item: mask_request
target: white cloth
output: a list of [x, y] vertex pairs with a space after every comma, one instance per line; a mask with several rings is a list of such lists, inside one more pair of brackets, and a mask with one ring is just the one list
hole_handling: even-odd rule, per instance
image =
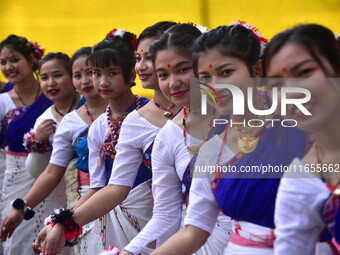
[[[16, 106], [8, 93], [9, 92], [0, 94], [0, 120], [3, 120], [6, 114], [7, 113], [11, 110], [16, 108]], [[0, 122], [0, 131], [2, 127], [2, 122]]]
[[112, 173], [109, 182], [109, 184], [123, 185], [132, 187], [136, 178], [137, 173], [143, 159], [143, 154], [149, 147], [154, 140], [156, 136], [161, 129], [147, 121], [146, 119], [140, 116], [138, 112], [135, 110], [125, 118], [122, 125], [118, 142], [116, 148], [117, 153], [113, 164]]
[[[327, 252], [327, 247], [323, 248], [319, 247], [315, 250], [318, 238], [322, 230], [325, 226], [321, 217], [321, 207], [330, 194], [330, 191], [323, 182], [307, 169], [301, 161], [296, 158], [291, 165], [290, 172], [285, 173], [281, 181], [278, 192], [276, 201], [275, 214], [274, 218], [276, 227], [275, 232], [276, 237], [274, 245], [275, 254], [303, 254], [307, 255], [312, 254], [324, 254], [322, 255], [333, 254]], [[303, 171], [299, 171], [301, 168]]]
[[[105, 223], [106, 227], [105, 240], [103, 240], [104, 246], [107, 247], [111, 245], [115, 245], [121, 249], [127, 245], [149, 221], [152, 215], [153, 201], [150, 180], [140, 184], [129, 192], [128, 196], [122, 203], [109, 213], [97, 221], [97, 232], [103, 236], [103, 224]], [[108, 184], [123, 185], [132, 187], [142, 161], [144, 152], [149, 148], [160, 128], [155, 126], [139, 115], [139, 113], [135, 110], [126, 117], [122, 124], [118, 141], [116, 148], [117, 153], [114, 162], [111, 177]], [[109, 127], [107, 123], [106, 115], [104, 112], [92, 125], [89, 132], [89, 139], [90, 159], [89, 163], [90, 167], [90, 180], [92, 188], [105, 187], [106, 173], [102, 158], [102, 166], [99, 166], [99, 158], [100, 148], [109, 134]]]
[[74, 149], [72, 145], [75, 140], [78, 136], [80, 132], [84, 130], [88, 125], [79, 115], [75, 109], [73, 111], [65, 115], [61, 121], [56, 132], [54, 136], [53, 143], [53, 149], [52, 153], [49, 164], [50, 163], [66, 168], [73, 157], [74, 153]]
[[[183, 175], [190, 161], [191, 156], [184, 145], [183, 136], [183, 130], [176, 124], [173, 121], [169, 120], [157, 136], [154, 143], [152, 154], [153, 182], [152, 187], [152, 191], [154, 198], [154, 209], [152, 218], [141, 232], [125, 249], [135, 254], [148, 254], [152, 252], [152, 249], [145, 247], [150, 243], [156, 240], [156, 247], [158, 247], [170, 237], [179, 230], [182, 218], [182, 181]], [[212, 246], [209, 244], [204, 245], [196, 254], [222, 254], [225, 245], [227, 241], [227, 236], [224, 240], [222, 236], [222, 241], [215, 239], [211, 242]], [[191, 138], [188, 135], [188, 140]]]
[[[26, 162], [26, 167], [30, 174], [33, 178], [37, 178], [46, 168], [49, 162], [51, 154], [51, 151], [42, 154], [35, 152], [33, 152], [29, 153]], [[38, 117], [32, 130], [30, 131], [36, 131], [38, 127], [42, 122], [46, 120], [51, 119], [56, 122], [55, 126], [57, 130], [59, 123], [54, 116], [52, 112], [52, 106], [51, 106], [40, 116]], [[53, 139], [55, 132], [49, 136], [49, 144], [52, 145]]]

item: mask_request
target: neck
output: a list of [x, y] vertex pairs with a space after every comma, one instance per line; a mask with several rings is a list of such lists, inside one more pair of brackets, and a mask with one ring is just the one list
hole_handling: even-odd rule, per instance
[[174, 104], [166, 98], [160, 90], [155, 90], [154, 94], [155, 102], [162, 106], [166, 108], [167, 108]]
[[116, 98], [112, 99], [109, 100], [111, 111], [111, 117], [115, 117], [122, 116], [125, 112], [128, 107], [135, 101], [135, 97], [133, 93], [130, 91]]
[[338, 128], [340, 124], [339, 116], [337, 120], [337, 118], [332, 118], [333, 122], [323, 126], [320, 130], [316, 130], [312, 133], [315, 135], [318, 145], [323, 153], [326, 154], [329, 152], [331, 153], [335, 151], [340, 151], [340, 134], [338, 130]]
[[15, 84], [17, 92], [22, 96], [29, 96], [33, 94], [36, 94], [39, 86], [39, 84], [32, 74], [31, 76], [20, 82]]
[[62, 100], [58, 100], [54, 101], [54, 104], [58, 111], [65, 115], [66, 114], [67, 114], [70, 108], [74, 101], [75, 99], [75, 102], [71, 110], [75, 108], [76, 108], [78, 100], [80, 97], [78, 93], [75, 92], [67, 98]]
[[89, 109], [91, 109], [102, 108], [102, 107], [106, 108], [106, 106], [107, 106], [109, 102], [103, 99], [102, 97], [98, 96], [99, 97], [91, 98], [86, 98], [86, 103]]

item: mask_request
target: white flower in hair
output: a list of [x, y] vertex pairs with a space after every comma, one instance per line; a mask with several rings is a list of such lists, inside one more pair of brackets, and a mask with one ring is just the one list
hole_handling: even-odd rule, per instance
[[114, 28], [116, 29], [111, 30], [107, 35], [106, 37], [115, 36], [119, 37], [123, 39], [124, 35], [126, 32], [126, 30], [122, 29], [118, 29]]
[[205, 26], [199, 25], [201, 24], [196, 24], [195, 26], [199, 31], [200, 29], [201, 33], [205, 33], [209, 31], [209, 28]]

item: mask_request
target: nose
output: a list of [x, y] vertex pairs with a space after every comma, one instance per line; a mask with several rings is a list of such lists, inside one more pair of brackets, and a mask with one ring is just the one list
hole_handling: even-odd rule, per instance
[[138, 63], [137, 64], [137, 69], [136, 67], [137, 71], [143, 71], [147, 69], [147, 67], [146, 63], [144, 59], [143, 59]]
[[179, 88], [181, 85], [182, 84], [179, 78], [175, 75], [170, 75], [170, 80], [169, 87], [173, 89]]
[[86, 75], [82, 75], [81, 82], [81, 84], [85, 84], [84, 85], [88, 84], [92, 81], [92, 77], [93, 76], [89, 77]]
[[51, 75], [48, 79], [48, 85], [49, 87], [53, 87], [56, 83], [53, 77]]
[[6, 70], [10, 70], [13, 69], [14, 66], [13, 65], [11, 62], [12, 61], [7, 61], [5, 66]]
[[100, 79], [99, 80], [99, 85], [102, 87], [107, 87], [109, 85], [108, 78], [107, 79], [106, 75], [101, 75]]

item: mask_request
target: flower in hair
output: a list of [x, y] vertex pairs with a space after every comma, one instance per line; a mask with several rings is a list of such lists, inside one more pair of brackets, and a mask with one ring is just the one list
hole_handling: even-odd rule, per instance
[[101, 252], [99, 255], [118, 255], [120, 253], [118, 247], [114, 246], [110, 246], [110, 247]]
[[209, 31], [209, 28], [205, 26], [199, 25], [201, 24], [197, 24], [195, 25], [194, 25], [197, 29], [201, 31], [201, 33], [205, 33]]
[[45, 51], [45, 49], [36, 42], [32, 42], [34, 41], [30, 42], [30, 43], [34, 50], [34, 52], [33, 52], [35, 57], [34, 61], [37, 66], [40, 59], [41, 59]]
[[[115, 28], [109, 32], [106, 37], [106, 38], [111, 37], [111, 36], [116, 37], [116, 36], [121, 38], [122, 40], [124, 37], [125, 32], [126, 34], [126, 30], [122, 29], [117, 29]], [[132, 36], [130, 40], [130, 43], [134, 51], [135, 49], [136, 51], [137, 39], [136, 35], [132, 34]]]
[[253, 26], [253, 24], [250, 24], [244, 21], [242, 21], [238, 20], [237, 22], [233, 22], [229, 25], [240, 25], [246, 28], [252, 32], [253, 34], [258, 40], [260, 44], [261, 48], [260, 52], [260, 56], [262, 56], [263, 53], [265, 48], [266, 48], [268, 41], [267, 39], [262, 36], [260, 32], [259, 32], [257, 27]]

